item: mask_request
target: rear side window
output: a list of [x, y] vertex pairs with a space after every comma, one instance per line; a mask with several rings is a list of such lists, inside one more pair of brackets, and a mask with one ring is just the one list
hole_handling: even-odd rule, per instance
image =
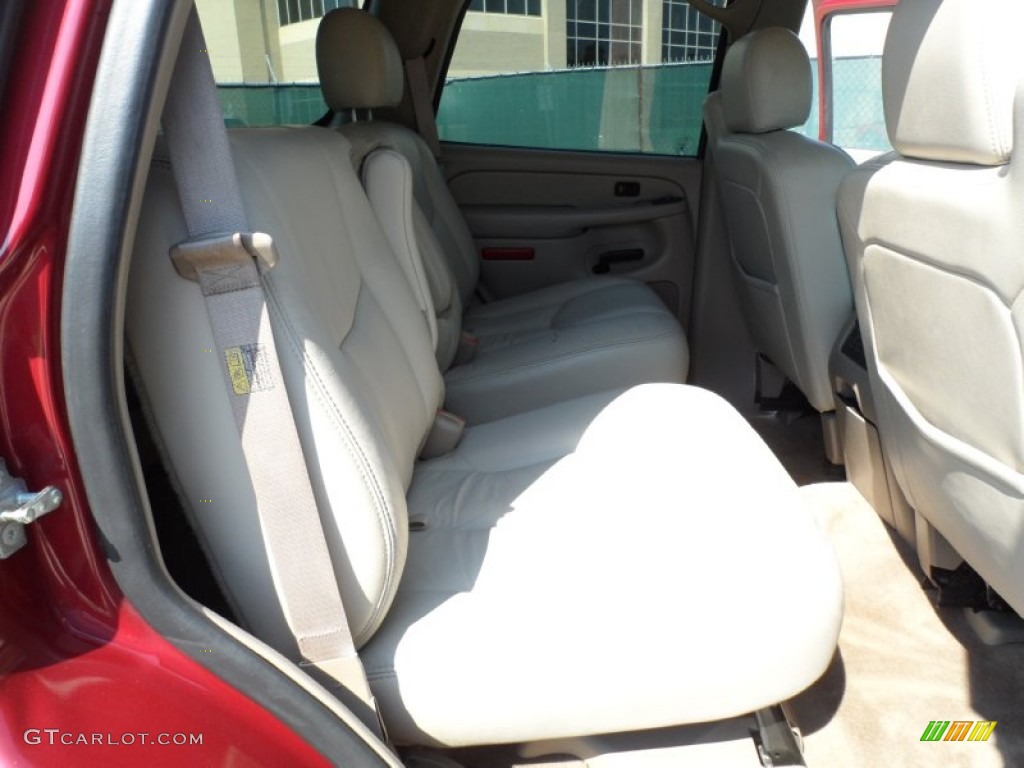
[[[881, 62], [884, 43], [892, 13], [890, 7], [860, 8], [864, 0], [846, 0], [847, 7], [824, 16], [818, 32], [813, 5], [808, 4], [800, 35], [811, 60], [814, 94], [809, 120], [799, 130], [807, 136], [836, 144], [841, 147], [858, 161], [862, 162], [890, 149], [885, 127], [881, 81]], [[818, 56], [818, 34], [825, 57], [820, 62]]]
[[889, 9], [851, 13], [839, 13], [825, 19], [823, 31], [823, 47], [827, 58], [825, 74], [825, 93], [830, 119], [824, 127], [825, 138], [856, 155], [862, 153], [870, 155], [891, 150], [886, 131], [883, 106], [881, 73], [882, 55], [885, 39], [892, 13]]
[[672, 155], [696, 155], [702, 130], [702, 105], [708, 89], [719, 36], [719, 24], [695, 11], [686, 0], [544, 0], [540, 2], [505, 0], [473, 0], [465, 17], [449, 68], [437, 118], [439, 134], [444, 141], [551, 149], [654, 153]]
[[257, 0], [241, 3], [224, 0], [197, 0], [196, 4], [207, 42], [223, 111], [228, 125], [310, 124], [323, 116], [327, 110], [318, 83], [315, 55], [315, 40], [319, 22], [323, 15], [334, 8], [356, 6], [356, 0]]

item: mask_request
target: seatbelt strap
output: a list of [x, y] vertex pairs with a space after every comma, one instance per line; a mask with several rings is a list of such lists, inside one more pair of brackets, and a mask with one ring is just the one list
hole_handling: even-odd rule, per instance
[[337, 693], [338, 683], [348, 692], [340, 697], [379, 735], [384, 736], [375, 703], [353, 641], [326, 542], [278, 358], [259, 266], [269, 270], [277, 260], [270, 236], [250, 233], [212, 72], [197, 14], [194, 7], [188, 20], [163, 115], [163, 126], [190, 239], [171, 250], [178, 273], [197, 281], [202, 289], [245, 459], [255, 493], [258, 513], [277, 597], [303, 660], [302, 664]]
[[432, 102], [431, 94], [428, 85], [424, 58], [420, 56], [405, 61], [405, 72], [410, 91], [410, 95], [418, 131], [436, 159], [441, 157], [441, 149]]

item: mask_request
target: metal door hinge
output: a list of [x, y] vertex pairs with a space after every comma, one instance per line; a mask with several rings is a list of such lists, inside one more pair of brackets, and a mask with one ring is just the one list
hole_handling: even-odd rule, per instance
[[24, 527], [57, 508], [62, 502], [62, 494], [56, 487], [48, 486], [36, 493], [28, 492], [24, 483], [21, 479], [13, 477], [8, 473], [5, 462], [0, 458], [0, 559], [6, 559], [24, 546], [27, 540]]

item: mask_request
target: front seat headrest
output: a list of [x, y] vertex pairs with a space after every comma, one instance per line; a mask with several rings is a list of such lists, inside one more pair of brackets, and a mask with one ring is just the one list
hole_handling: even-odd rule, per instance
[[1024, 17], [1021, 0], [915, 0], [900, 3], [893, 15], [885, 45], [882, 71], [885, 116], [890, 143], [902, 155], [926, 160], [991, 165], [1007, 164], [1012, 153], [1014, 95], [1024, 73], [1024, 54], [1019, 36]]
[[722, 104], [726, 124], [730, 132], [763, 133], [802, 125], [809, 117], [812, 101], [812, 84], [809, 58], [800, 39], [787, 28], [773, 27], [749, 33], [730, 46], [726, 54], [721, 77]]

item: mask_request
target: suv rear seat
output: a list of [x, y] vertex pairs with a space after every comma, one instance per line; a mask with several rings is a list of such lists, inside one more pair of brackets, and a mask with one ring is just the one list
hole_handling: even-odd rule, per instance
[[[394, 122], [345, 122], [339, 129], [353, 144], [353, 163], [360, 172], [371, 202], [392, 247], [399, 256], [437, 341], [437, 358], [446, 380], [447, 408], [475, 424], [592, 392], [650, 382], [684, 382], [688, 366], [688, 345], [679, 323], [652, 290], [638, 281], [611, 277], [580, 279], [487, 304], [471, 304], [479, 277], [479, 260], [471, 234], [428, 146], [418, 134]], [[333, 111], [350, 117], [361, 111], [398, 106], [403, 94], [404, 81], [401, 57], [391, 34], [377, 18], [362, 10], [346, 8], [329, 12], [321, 21], [317, 41], [318, 66], [325, 100]], [[462, 329], [478, 339], [476, 355], [468, 363], [453, 365]]]
[[[789, 698], [817, 680], [833, 656], [842, 614], [842, 589], [834, 553], [785, 471], [745, 421], [718, 396], [686, 385], [658, 384], [601, 392], [467, 429], [457, 449], [435, 460], [416, 459], [445, 391], [426, 325], [349, 162], [350, 143], [336, 131], [310, 127], [235, 130], [229, 137], [248, 219], [275, 238], [281, 261], [264, 279], [282, 368], [348, 616], [389, 731], [397, 743], [460, 745], [518, 742], [711, 721], [752, 711]], [[186, 509], [236, 614], [253, 633], [296, 660], [299, 656], [276, 599], [253, 496], [201, 291], [174, 271], [167, 251], [188, 236], [169, 164], [156, 161], [149, 177], [129, 280], [126, 328], [143, 395]]]

